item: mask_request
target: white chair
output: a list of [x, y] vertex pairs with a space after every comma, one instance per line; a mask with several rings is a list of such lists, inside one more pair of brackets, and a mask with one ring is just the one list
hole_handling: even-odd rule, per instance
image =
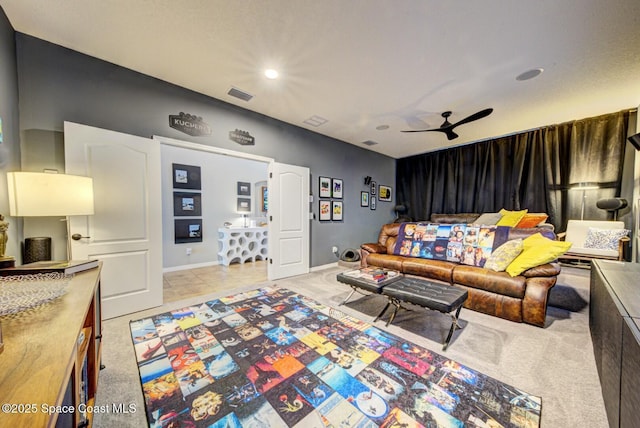
[[[624, 248], [631, 239], [627, 236], [621, 236], [613, 231], [625, 229], [624, 222], [617, 221], [569, 220], [566, 231], [557, 235], [559, 239], [573, 243], [568, 252], [561, 256], [561, 259], [588, 260], [595, 258], [600, 259], [619, 260], [623, 260], [624, 254]], [[612, 231], [611, 235], [616, 235], [614, 245], [604, 245], [600, 246], [597, 239], [593, 239], [595, 236], [606, 237], [608, 229]], [[587, 241], [591, 241], [589, 247], [587, 247]]]

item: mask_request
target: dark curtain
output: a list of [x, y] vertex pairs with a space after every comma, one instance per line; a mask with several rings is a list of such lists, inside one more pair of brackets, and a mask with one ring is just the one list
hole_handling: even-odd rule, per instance
[[[629, 116], [629, 110], [616, 113], [555, 125], [497, 139], [401, 159], [398, 160], [396, 176], [397, 202], [408, 207], [408, 215], [417, 221], [429, 219], [432, 213], [473, 213], [496, 212], [503, 208], [510, 210], [527, 209], [531, 212], [543, 212], [549, 214], [549, 222], [555, 225], [557, 231], [563, 231], [569, 218], [580, 218], [583, 199], [585, 203], [584, 219], [606, 219], [607, 212], [596, 208], [595, 203], [598, 199], [617, 197], [620, 190]], [[581, 191], [580, 186], [588, 185], [597, 189]]]

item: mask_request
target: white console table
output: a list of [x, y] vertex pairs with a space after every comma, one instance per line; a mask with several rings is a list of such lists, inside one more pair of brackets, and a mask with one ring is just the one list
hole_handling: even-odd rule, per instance
[[227, 266], [232, 263], [244, 263], [250, 261], [267, 260], [268, 227], [257, 227], [241, 228], [237, 227], [235, 228], [218, 228], [219, 243], [218, 262]]

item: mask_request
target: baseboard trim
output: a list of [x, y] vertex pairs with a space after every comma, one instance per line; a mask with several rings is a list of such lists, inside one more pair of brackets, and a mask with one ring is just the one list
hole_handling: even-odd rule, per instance
[[314, 272], [319, 271], [338, 266], [338, 263], [336, 262], [332, 263], [326, 264], [325, 265], [315, 266], [310, 268], [310, 272]]
[[192, 269], [204, 267], [215, 266], [219, 264], [217, 261], [213, 261], [215, 262], [209, 262], [193, 264], [177, 266], [165, 268], [163, 268], [163, 273], [165, 273], [179, 271]]

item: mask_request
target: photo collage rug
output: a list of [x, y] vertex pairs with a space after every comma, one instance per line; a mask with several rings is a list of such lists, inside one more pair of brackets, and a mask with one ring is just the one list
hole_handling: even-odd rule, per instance
[[283, 288], [267, 287], [253, 290], [133, 321], [130, 326], [150, 427], [474, 427], [539, 427], [541, 399], [462, 365], [456, 362], [307, 297]]

